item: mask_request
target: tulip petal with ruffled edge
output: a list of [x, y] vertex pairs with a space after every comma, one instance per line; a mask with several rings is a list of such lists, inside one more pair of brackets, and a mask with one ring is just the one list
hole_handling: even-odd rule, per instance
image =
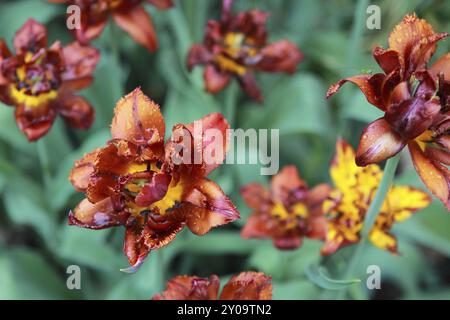
[[64, 47], [57, 41], [47, 49], [47, 31], [45, 27], [30, 18], [15, 35], [14, 39], [15, 57], [10, 53], [3, 41], [0, 41], [0, 100], [6, 104], [15, 106], [15, 119], [20, 130], [24, 132], [30, 141], [34, 141], [42, 137], [50, 130], [55, 119], [58, 114], [62, 116], [68, 125], [80, 129], [89, 129], [94, 121], [94, 110], [84, 98], [74, 94], [74, 90], [78, 90], [87, 87], [92, 81], [92, 75], [99, 59], [99, 52], [94, 48], [74, 43]]
[[[228, 146], [228, 133], [229, 125], [221, 114], [210, 114], [191, 124], [174, 126], [171, 139], [164, 146], [165, 123], [159, 107], [141, 92], [139, 88], [117, 102], [111, 127], [112, 140], [104, 147], [87, 154], [80, 160], [76, 162], [69, 179], [77, 190], [85, 193], [87, 198], [70, 214], [69, 220], [70, 224], [93, 229], [98, 229], [122, 225], [126, 228], [123, 252], [127, 257], [131, 267], [123, 271], [133, 272], [142, 264], [149, 253], [170, 243], [185, 226], [198, 236], [207, 233], [211, 228], [231, 222], [239, 218], [239, 214], [230, 200], [217, 185], [205, 177], [223, 162]], [[193, 162], [194, 158], [188, 159], [188, 163], [177, 163], [173, 161], [178, 141], [175, 136], [180, 131], [189, 135], [191, 143], [186, 152], [194, 156], [207, 154], [208, 149], [221, 150], [213, 160], [205, 158], [199, 162]], [[210, 130], [221, 135], [222, 139], [209, 136]], [[196, 125], [202, 126], [197, 130]]]
[[263, 102], [263, 96], [256, 82], [254, 73], [259, 71], [264, 72], [284, 72], [290, 74], [294, 73], [303, 56], [295, 44], [286, 40], [281, 40], [268, 45], [267, 40], [266, 22], [268, 14], [258, 10], [251, 10], [233, 15], [231, 11], [232, 0], [223, 0], [222, 18], [218, 21], [214, 20], [208, 21], [205, 31], [204, 43], [192, 45], [187, 60], [187, 66], [189, 70], [198, 65], [205, 65], [204, 78], [206, 92], [215, 93], [222, 91], [229, 83], [232, 77], [236, 78], [243, 91], [252, 98], [259, 102]]
[[168, 281], [166, 289], [163, 293], [154, 296], [152, 300], [244, 300], [272, 300], [272, 288], [271, 277], [267, 276], [262, 273], [254, 272], [243, 272], [238, 275], [232, 277], [224, 286], [219, 297], [220, 280], [215, 274], [208, 278], [201, 278], [194, 276], [177, 276]]

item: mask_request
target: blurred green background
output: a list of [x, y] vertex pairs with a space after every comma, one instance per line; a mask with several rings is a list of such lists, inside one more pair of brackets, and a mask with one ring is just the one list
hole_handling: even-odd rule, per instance
[[[118, 29], [108, 30], [92, 44], [101, 50], [101, 61], [96, 70], [94, 84], [82, 92], [95, 107], [97, 114], [95, 125], [87, 132], [70, 130], [59, 119], [42, 144], [28, 143], [14, 122], [13, 108], [0, 105], [0, 299], [148, 299], [161, 290], [169, 278], [177, 274], [220, 275], [224, 282], [231, 275], [247, 270], [259, 270], [273, 276], [274, 299], [311, 299], [330, 298], [329, 292], [316, 286], [305, 276], [305, 268], [320, 261], [336, 276], [342, 273], [350, 250], [344, 249], [331, 258], [321, 259], [319, 253], [321, 242], [306, 241], [298, 251], [280, 252], [272, 247], [271, 241], [242, 240], [239, 233], [250, 212], [237, 193], [241, 185], [251, 182], [267, 183], [268, 177], [260, 176], [258, 165], [224, 165], [211, 175], [233, 199], [241, 212], [242, 219], [234, 224], [215, 229], [203, 237], [197, 237], [185, 230], [167, 247], [151, 254], [136, 274], [124, 274], [118, 270], [128, 265], [122, 250], [124, 229], [93, 231], [67, 226], [67, 213], [83, 196], [75, 192], [68, 180], [68, 174], [75, 160], [94, 148], [101, 146], [109, 139], [109, 128], [115, 103], [120, 97], [138, 86], [161, 106], [169, 131], [174, 124], [191, 122], [213, 111], [227, 112], [226, 107], [236, 103], [237, 111], [233, 127], [250, 128], [280, 128], [280, 165], [296, 164], [303, 178], [311, 185], [329, 181], [328, 164], [333, 154], [336, 137], [341, 136], [356, 146], [362, 127], [379, 116], [378, 110], [368, 104], [360, 92], [349, 85], [330, 101], [323, 100], [327, 87], [344, 76], [358, 74], [367, 69], [378, 70], [370, 54], [372, 46], [379, 44], [386, 47], [389, 33], [405, 14], [413, 11], [430, 22], [436, 31], [450, 31], [450, 0], [417, 0], [371, 1], [381, 7], [381, 30], [367, 30], [366, 25], [368, 1], [333, 0], [235, 0], [234, 11], [256, 8], [271, 12], [268, 26], [271, 40], [286, 38], [296, 43], [306, 56], [295, 75], [261, 74], [257, 77], [267, 101], [261, 106], [251, 101], [242, 92], [234, 102], [232, 91], [238, 88], [234, 85], [215, 97], [203, 92], [202, 67], [189, 74], [185, 67], [186, 54], [193, 43], [201, 42], [206, 21], [220, 16], [221, 0], [178, 0], [172, 10], [158, 11], [152, 6], [146, 7], [154, 19], [161, 48], [151, 55]], [[431, 206], [394, 228], [402, 255], [396, 257], [372, 247], [365, 255], [358, 269], [363, 282], [349, 289], [350, 298], [362, 299], [450, 299], [450, 215], [437, 200]], [[51, 41], [59, 39], [65, 44], [73, 40], [65, 27], [65, 7], [40, 0], [0, 0], [0, 36], [10, 44], [15, 31], [30, 17], [48, 26]], [[424, 188], [412, 166], [408, 155], [404, 152], [396, 182]], [[366, 269], [367, 264], [380, 265], [382, 273], [382, 290], [365, 290]], [[67, 290], [66, 285], [66, 267], [75, 264], [82, 269], [82, 290]], [[111, 31], [120, 50], [120, 57], [112, 54]], [[440, 43], [436, 57], [450, 49], [448, 40]]]

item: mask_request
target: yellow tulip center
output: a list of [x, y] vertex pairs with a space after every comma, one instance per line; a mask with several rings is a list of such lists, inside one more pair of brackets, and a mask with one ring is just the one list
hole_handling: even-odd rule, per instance
[[307, 218], [309, 215], [309, 211], [306, 205], [300, 202], [293, 205], [292, 207], [288, 209], [280, 202], [276, 202], [273, 206], [271, 210], [271, 215], [276, 218], [283, 222], [287, 222], [286, 227], [289, 228], [294, 228], [297, 224], [298, 220]]
[[[182, 181], [171, 180], [166, 193], [163, 198], [153, 203], [147, 207], [140, 207], [133, 202], [129, 202], [128, 205], [132, 212], [136, 216], [142, 216], [149, 212], [161, 215], [169, 214], [174, 209], [178, 207], [181, 202], [182, 195], [184, 190]], [[125, 190], [129, 193], [135, 196], [141, 192], [142, 188], [145, 184], [149, 183], [149, 179], [139, 179], [139, 178], [131, 181], [125, 185]], [[148, 165], [144, 163], [142, 164], [131, 164], [127, 170], [129, 174], [139, 173], [148, 171]], [[155, 162], [151, 162], [149, 168], [151, 172], [157, 173], [162, 172]]]
[[244, 33], [234, 32], [230, 32], [225, 35], [223, 42], [223, 53], [219, 54], [214, 57], [215, 62], [219, 65], [222, 70], [237, 74], [242, 76], [247, 71], [247, 67], [242, 64], [239, 59], [243, 57], [251, 57], [256, 55], [258, 51], [252, 44], [251, 39], [245, 37]]
[[9, 87], [10, 96], [13, 98], [16, 104], [24, 105], [28, 109], [37, 107], [48, 104], [52, 100], [56, 99], [58, 95], [58, 89], [60, 85], [57, 66], [54, 65], [46, 61], [46, 53], [41, 54], [36, 58], [34, 52], [27, 52], [24, 57], [24, 64], [18, 67], [15, 72], [16, 80]]

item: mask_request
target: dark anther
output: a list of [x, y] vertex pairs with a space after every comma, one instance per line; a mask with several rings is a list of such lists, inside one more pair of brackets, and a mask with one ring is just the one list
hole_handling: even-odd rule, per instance
[[27, 87], [27, 84], [24, 82], [19, 82], [17, 86], [17, 89], [20, 90]]
[[59, 86], [59, 84], [57, 80], [52, 79], [52, 80], [49, 81], [50, 83], [51, 88], [53, 89], [57, 89]]

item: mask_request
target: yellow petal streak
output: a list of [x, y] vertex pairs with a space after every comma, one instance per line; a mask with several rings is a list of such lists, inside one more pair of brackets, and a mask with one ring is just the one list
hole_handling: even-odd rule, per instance
[[52, 90], [46, 93], [43, 93], [36, 96], [29, 95], [25, 93], [25, 89], [18, 90], [14, 85], [10, 85], [10, 95], [18, 105], [22, 104], [29, 108], [33, 108], [41, 106], [46, 104], [52, 100], [56, 99], [59, 93], [55, 90]]

